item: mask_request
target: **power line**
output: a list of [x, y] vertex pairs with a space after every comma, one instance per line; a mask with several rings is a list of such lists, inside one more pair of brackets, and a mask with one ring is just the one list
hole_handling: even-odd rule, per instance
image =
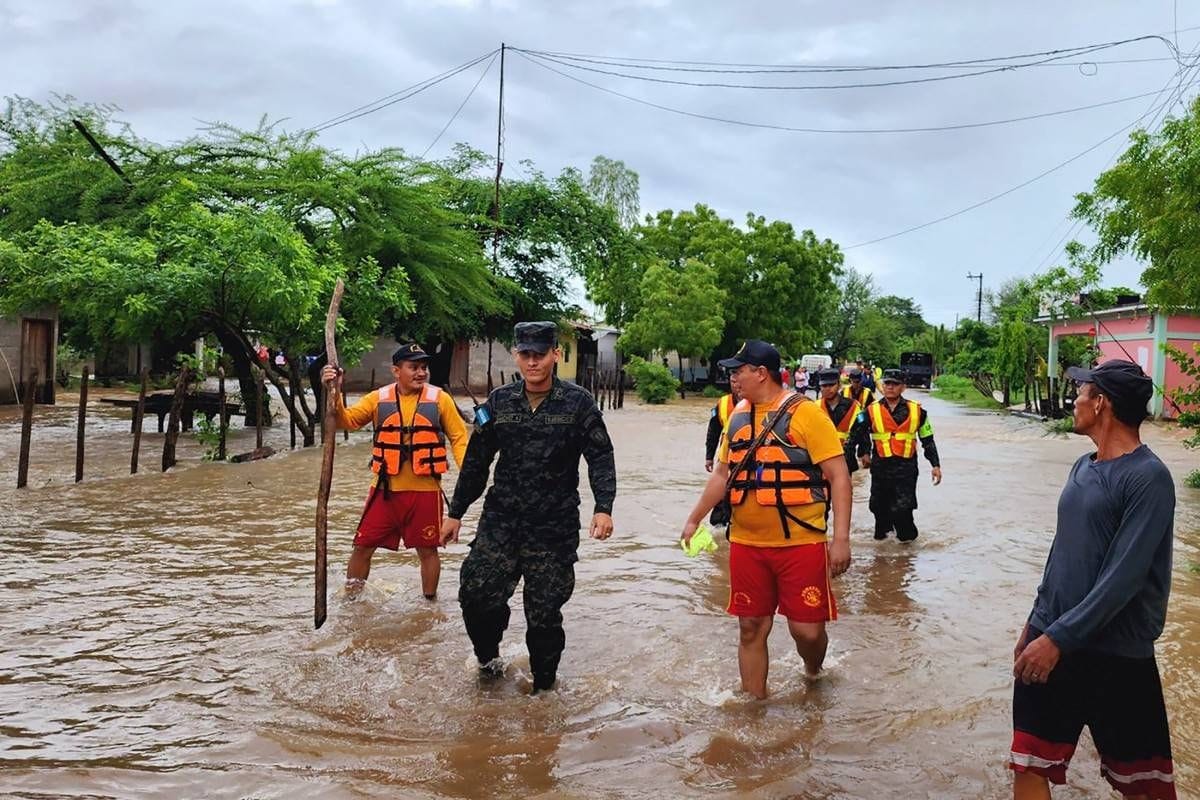
[[933, 126], [886, 128], [818, 128], [756, 122], [695, 112], [651, 101], [597, 84], [569, 74], [536, 60], [527, 57], [523, 52], [516, 51], [532, 64], [567, 79], [622, 99], [672, 114], [736, 126], [797, 133], [824, 134], [895, 134], [952, 131], [1003, 125], [1069, 114], [1128, 102], [1159, 94], [1161, 90], [1148, 92], [1087, 105], [1003, 119]]
[[378, 111], [408, 99], [445, 80], [478, 64], [497, 53], [499, 49], [494, 49], [463, 64], [371, 102], [357, 107], [305, 129], [300, 133], [316, 133]]
[[[847, 246], [844, 251], [870, 245], [902, 236], [957, 217], [1007, 196], [1069, 165], [1102, 146], [1106, 143], [1134, 127], [1151, 114], [1149, 109], [1136, 119], [1082, 151], [1025, 181], [973, 204], [937, 218], [890, 234]], [[1178, 71], [1167, 84], [1181, 75]], [[1164, 107], [1175, 101], [1170, 97]], [[1166, 90], [1168, 86], [1164, 86], [1160, 93]]]
[[[1200, 63], [1200, 59], [1193, 58], [1190, 66], [1180, 68], [1156, 95], [1161, 96], [1167, 89], [1172, 81], [1179, 80], [1176, 86], [1166, 101], [1156, 107], [1153, 101], [1143, 116], [1154, 113], [1148, 128], [1156, 128], [1164, 118], [1166, 110], [1186, 92], [1185, 77], [1187, 71], [1195, 72]], [[1032, 272], [1036, 274], [1058, 256], [1067, 240], [1075, 236], [1085, 223], [1082, 219], [1076, 219], [1048, 252], [1039, 261]], [[1122, 151], [1119, 146], [1106, 163], [1105, 171], [1109, 168]], [[1188, 54], [1192, 56], [1200, 52], [1199, 47]], [[1195, 82], [1195, 77], [1187, 81], [1187, 87]], [[1069, 213], [1063, 222], [1072, 221]], [[1041, 250], [1045, 243], [1045, 239], [1037, 249]], [[1059, 230], [1057, 225], [1054, 230]]]
[[[1140, 41], [1154, 40], [1163, 42], [1169, 49], [1174, 49], [1169, 40], [1157, 35], [1150, 35], [1114, 42], [1105, 43], [1067, 50], [1048, 51], [1034, 55], [1038, 60], [991, 66], [968, 72], [884, 81], [832, 84], [767, 84], [731, 83], [716, 81], [700, 81], [655, 77], [590, 66], [565, 60], [543, 51], [512, 48], [525, 55], [546, 60], [564, 67], [628, 79], [654, 83], [705, 88], [718, 88], [772, 91], [817, 91], [890, 87], [948, 81], [1016, 70], [1089, 54]], [[611, 62], [599, 61], [597, 63], [629, 69], [629, 65]]]
[[1097, 43], [1075, 47], [995, 57], [926, 63], [873, 65], [865, 64], [835, 64], [823, 65], [777, 64], [702, 61], [675, 61], [663, 59], [630, 58], [543, 50], [527, 50], [531, 53], [577, 62], [644, 70], [691, 73], [742, 74], [812, 74], [883, 71], [911, 71], [915, 70], [993, 67], [1000, 69], [1011, 69], [1023, 66], [1072, 66], [1176, 60], [1172, 57], [1133, 59], [1094, 60], [1064, 62], [1057, 59], [1025, 65], [1003, 63], [1049, 56], [1065, 58], [1143, 41], [1158, 41], [1166, 44], [1174, 51], [1174, 46], [1162, 35], [1148, 34], [1143, 36], [1110, 42]]
[[[753, 67], [785, 70], [791, 68], [814, 71], [853, 70], [865, 71], [895, 69], [915, 69], [935, 66], [949, 68], [958, 65], [966, 67], [977, 66], [994, 62], [1047, 54], [1055, 51], [1044, 51], [1029, 54], [995, 57], [988, 59], [949, 61], [930, 65], [837, 65], [771, 64], [748, 62], [732, 62], [635, 57], [609, 57], [595, 54], [542, 51], [556, 56], [599, 59], [650, 64], [726, 67]], [[1108, 61], [1070, 62], [1056, 62], [1052, 65], [1070, 65], [1110, 63], [1136, 63], [1146, 61], [1178, 60], [1174, 58], [1156, 58], [1152, 59], [1132, 59]], [[1200, 30], [1199, 25], [1176, 30], [1173, 34]], [[1173, 31], [1161, 31], [1156, 34], [1146, 34], [1153, 38], [1165, 37]], [[1094, 45], [1085, 45], [1067, 49], [1085, 49]]]
[[425, 157], [439, 141], [456, 119], [491, 69], [499, 54], [494, 54], [481, 74], [466, 96], [427, 148], [421, 153], [420, 160], [424, 160]]

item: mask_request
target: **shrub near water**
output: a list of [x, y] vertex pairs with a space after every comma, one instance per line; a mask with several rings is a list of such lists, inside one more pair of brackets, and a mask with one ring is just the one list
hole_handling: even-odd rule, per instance
[[679, 382], [671, 373], [668, 368], [658, 364], [650, 363], [636, 356], [627, 367], [627, 372], [634, 378], [638, 395], [644, 402], [652, 404], [663, 404], [678, 390]]
[[704, 387], [702, 394], [703, 397], [711, 399], [718, 399], [725, 395], [727, 392], [714, 385], [710, 384]]

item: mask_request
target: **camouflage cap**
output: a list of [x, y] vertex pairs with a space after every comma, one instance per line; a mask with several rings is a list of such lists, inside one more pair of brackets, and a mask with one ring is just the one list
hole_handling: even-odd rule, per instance
[[515, 349], [519, 352], [531, 352], [544, 353], [557, 346], [557, 326], [554, 322], [546, 321], [518, 322], [514, 328]]

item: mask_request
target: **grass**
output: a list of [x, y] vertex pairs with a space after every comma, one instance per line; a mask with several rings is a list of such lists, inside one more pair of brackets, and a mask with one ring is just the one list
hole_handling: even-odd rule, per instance
[[1191, 488], [1195, 488], [1200, 489], [1200, 470], [1192, 470], [1184, 480], [1185, 485]]
[[995, 410], [1003, 409], [1002, 404], [989, 397], [985, 397], [975, 387], [970, 379], [951, 375], [941, 375], [936, 379], [931, 393], [939, 398], [958, 403], [973, 408]]
[[1069, 435], [1074, 432], [1074, 420], [1072, 416], [1067, 416], [1061, 418], [1049, 421], [1045, 423], [1048, 433], [1053, 434]]
[[728, 393], [711, 384], [705, 386], [701, 394], [704, 398], [717, 399]]

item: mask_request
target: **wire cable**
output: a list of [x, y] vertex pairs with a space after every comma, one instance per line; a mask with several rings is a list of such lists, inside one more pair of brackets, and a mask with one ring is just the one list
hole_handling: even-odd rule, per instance
[[[849, 250], [874, 244], [899, 237], [957, 217], [1007, 196], [1038, 181], [1047, 176], [1064, 168], [1097, 149], [1118, 136], [1135, 127], [1155, 109], [1150, 109], [1137, 118], [1093, 145], [1048, 169], [1016, 185], [963, 208], [929, 221], [886, 235], [847, 246], [842, 250]], [[1160, 110], [1175, 102], [1174, 95], [1167, 102], [1157, 108]], [[1173, 82], [1182, 75], [1178, 71], [1167, 84]], [[1195, 79], [1187, 84], [1189, 89]], [[1185, 90], [1180, 83], [1180, 93]], [[1164, 86], [1160, 93], [1168, 88]]]
[[302, 130], [301, 133], [317, 133], [378, 111], [408, 99], [480, 63], [498, 52], [498, 47], [456, 67], [366, 104], [360, 106]]
[[748, 121], [697, 112], [663, 104], [632, 95], [574, 76], [526, 56], [523, 52], [517, 51], [527, 61], [564, 78], [625, 100], [672, 114], [735, 126], [797, 133], [820, 134], [896, 134], [938, 132], [971, 129], [1010, 124], [1070, 114], [1128, 102], [1160, 94], [1161, 90], [1147, 92], [1087, 105], [1009, 118], [947, 125], [886, 128], [820, 128]]
[[457, 118], [465, 106], [471, 98], [493, 66], [498, 56], [498, 51], [491, 59], [466, 96], [433, 140], [420, 155], [419, 160], [424, 160], [426, 156], [438, 142]]
[[[852, 70], [866, 71], [892, 69], [920, 69], [923, 65], [823, 65], [787, 64], [771, 64], [747, 62], [732, 62], [633, 57], [608, 57], [596, 54], [547, 51], [535, 51], [563, 57], [568, 56], [645, 64], [727, 67], [755, 67], [769, 69], [783, 69], [794, 68], [813, 71]], [[986, 59], [950, 61], [932, 65], [949, 68], [958, 65], [966, 67], [977, 66], [999, 61], [1016, 59], [1022, 56], [1004, 56]], [[1146, 61], [1177, 60], [1174, 58], [1155, 58], [1151, 59], [1132, 59], [1108, 61], [1073, 62], [1055, 62], [1055, 65], [1077, 65], [1089, 63], [1136, 63]], [[1200, 30], [1199, 25], [1178, 29], [1175, 34]], [[1038, 53], [1026, 54], [1025, 57], [1041, 55], [1054, 51], [1042, 51]], [[1165, 36], [1173, 31], [1161, 31], [1156, 35]], [[1075, 49], [1085, 49], [1092, 45], [1085, 45]], [[1128, 43], [1134, 40], [1120, 40]]]
[[[948, 81], [1011, 71], [1102, 51], [1134, 42], [1153, 40], [1160, 41], [1173, 51], [1173, 46], [1168, 39], [1157, 35], [1149, 35], [1131, 39], [1088, 46], [1070, 50], [1047, 51], [1043, 54], [1034, 54], [1039, 60], [992, 66], [968, 72], [884, 81], [832, 84], [764, 84], [732, 83], [716, 81], [699, 81], [654, 77], [584, 65], [559, 58], [542, 51], [536, 51], [519, 48], [511, 48], [524, 55], [546, 60], [564, 67], [628, 79], [662, 84], [708, 88], [740, 89], [766, 91], [818, 91], [890, 87]], [[607, 64], [613, 66], [630, 67], [620, 64]]]

